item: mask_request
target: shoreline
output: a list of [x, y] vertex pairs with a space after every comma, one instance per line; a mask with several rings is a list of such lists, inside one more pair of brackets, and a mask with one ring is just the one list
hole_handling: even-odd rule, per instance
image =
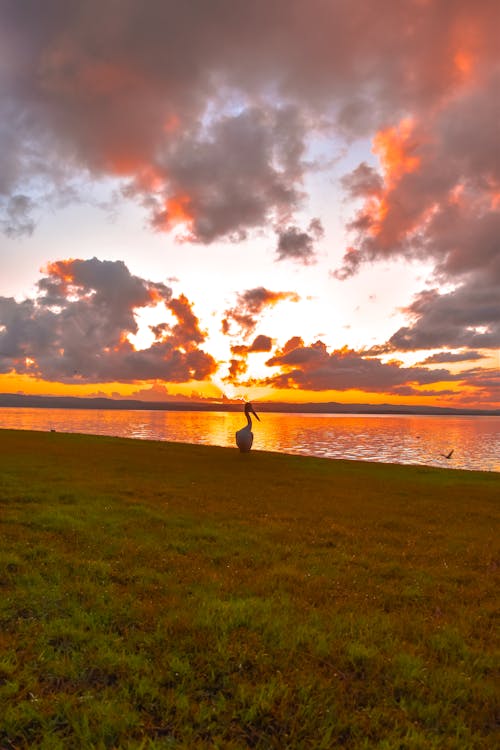
[[307, 461], [311, 460], [329, 463], [343, 463], [366, 466], [371, 465], [404, 469], [428, 471], [461, 472], [469, 474], [479, 474], [500, 476], [500, 472], [493, 470], [432, 465], [419, 463], [406, 463], [357, 458], [331, 457], [282, 451], [274, 451], [256, 448], [252, 448], [250, 454], [241, 455], [237, 447], [202, 443], [197, 443], [182, 441], [164, 440], [156, 438], [101, 434], [86, 432], [74, 432], [58, 430], [39, 430], [4, 427], [0, 426], [0, 436], [4, 433], [12, 433], [74, 437], [86, 438], [107, 441], [125, 441], [134, 444], [146, 444], [168, 446], [180, 446], [186, 449], [192, 449], [197, 453], [204, 450], [210, 450], [222, 451], [239, 456], [244, 460], [251, 455], [256, 455], [288, 458]]
[[[45, 408], [110, 410], [181, 411], [236, 412], [242, 411], [242, 402], [217, 403], [187, 402], [147, 402], [131, 399], [86, 398], [61, 396], [30, 396], [22, 394], [0, 394], [0, 408]], [[317, 403], [308, 403], [256, 402], [261, 413], [346, 414], [388, 415], [459, 416], [500, 416], [500, 409], [463, 409], [450, 407], [377, 404], [344, 404], [335, 402]]]

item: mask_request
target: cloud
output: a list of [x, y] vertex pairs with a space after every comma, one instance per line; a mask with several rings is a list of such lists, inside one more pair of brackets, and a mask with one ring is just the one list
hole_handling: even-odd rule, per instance
[[248, 366], [245, 358], [234, 357], [230, 359], [229, 364], [228, 374], [222, 378], [224, 382], [235, 384], [239, 383], [241, 376], [245, 374], [248, 370]]
[[380, 392], [396, 394], [401, 386], [415, 387], [454, 381], [458, 378], [445, 369], [433, 370], [422, 367], [405, 367], [395, 361], [384, 363], [378, 358], [368, 357], [356, 351], [346, 348], [329, 352], [325, 344], [319, 341], [307, 346], [300, 337], [293, 337], [265, 363], [271, 368], [279, 368], [278, 373], [263, 379], [260, 383], [276, 388], [301, 389], [314, 391], [333, 390], [344, 391], [353, 389], [373, 393]]
[[480, 402], [485, 404], [489, 403], [494, 404], [500, 400], [500, 370], [498, 367], [494, 369], [490, 368], [478, 368], [469, 370], [462, 374], [462, 386], [476, 389], [461, 393], [461, 400], [464, 404], [469, 403], [478, 403], [478, 393], [480, 396]]
[[421, 365], [432, 364], [442, 364], [458, 362], [463, 362], [474, 361], [484, 359], [485, 355], [479, 352], [475, 351], [451, 352], [444, 351], [436, 353], [427, 357], [420, 363]]
[[299, 185], [303, 171], [301, 156], [304, 149], [305, 126], [295, 108], [277, 109], [251, 107], [236, 115], [222, 117], [212, 122], [208, 129], [201, 126], [195, 131], [178, 138], [162, 151], [155, 164], [156, 189], [152, 197], [150, 185], [139, 181], [129, 187], [129, 194], [142, 195], [143, 202], [151, 208], [153, 228], [169, 231], [181, 224], [184, 239], [207, 244], [223, 237], [238, 241], [245, 238], [250, 230], [267, 225], [272, 220], [283, 221], [301, 205], [302, 193]]
[[366, 198], [369, 196], [381, 196], [383, 189], [383, 181], [382, 177], [375, 169], [364, 162], [362, 162], [350, 173], [342, 177], [340, 181], [345, 191], [347, 196], [354, 199], [359, 198]]
[[254, 352], [270, 352], [272, 348], [272, 339], [269, 337], [261, 334], [255, 338], [251, 345], [248, 346], [244, 345], [231, 345], [231, 352], [235, 354], [242, 355], [248, 354]]
[[227, 376], [222, 379], [234, 385], [239, 383], [241, 376], [245, 374], [248, 370], [248, 356], [252, 353], [263, 353], [270, 352], [272, 348], [273, 342], [270, 337], [260, 334], [254, 340], [250, 345], [240, 344], [232, 344], [230, 348], [233, 358], [230, 359], [228, 372]]
[[297, 226], [291, 225], [287, 227], [278, 233], [278, 241], [277, 254], [280, 261], [286, 259], [297, 261], [305, 265], [316, 262], [314, 243], [323, 237], [324, 230], [320, 220], [316, 218], [310, 221], [307, 231], [301, 231]]
[[500, 309], [497, 285], [480, 275], [472, 278], [453, 291], [441, 294], [437, 289], [427, 290], [419, 294], [405, 310], [412, 320], [411, 324], [401, 328], [391, 336], [387, 344], [386, 351], [409, 351], [440, 348], [498, 349], [500, 345]]
[[[278, 389], [297, 389], [313, 391], [345, 391], [354, 390], [370, 393], [383, 393], [400, 397], [410, 396], [419, 398], [427, 396], [465, 405], [469, 402], [496, 403], [500, 392], [499, 369], [477, 368], [456, 374], [445, 368], [435, 368], [419, 365], [408, 367], [396, 360], [384, 362], [372, 352], [359, 352], [346, 347], [330, 351], [320, 340], [306, 346], [302, 338], [294, 336], [265, 363], [270, 368], [276, 368], [277, 372], [265, 378], [248, 380], [239, 384], [250, 386], [266, 385]], [[438, 364], [437, 360], [429, 363]]]
[[[95, 258], [89, 260], [65, 260], [49, 263], [39, 284], [37, 297], [18, 302], [12, 298], [0, 297], [0, 336], [1, 368], [3, 372], [13, 371], [55, 381], [78, 383], [151, 380], [182, 382], [207, 379], [217, 368], [214, 358], [199, 348], [205, 337], [186, 297], [173, 298], [171, 289], [162, 283], [151, 282], [132, 275], [122, 261], [102, 261]], [[167, 317], [173, 317], [176, 322], [154, 328], [155, 340], [149, 348], [136, 351], [127, 337], [138, 332], [135, 314], [140, 308], [163, 306]]]
[[[305, 141], [313, 125], [298, 102], [254, 94], [257, 90], [241, 57], [255, 69], [254, 44], [270, 14], [263, 8], [235, 8], [220, 1], [207, 12], [205, 4], [152, 1], [142, 8], [126, 0], [117, 8], [91, 1], [84, 8], [49, 0], [42, 14], [37, 3], [28, 2], [22, 8], [8, 1], [0, 11], [4, 34], [0, 40], [7, 59], [3, 69], [6, 94], [3, 105], [1, 193], [10, 194], [24, 184], [36, 193], [40, 180], [55, 184], [67, 170], [87, 172], [96, 177], [109, 176], [122, 179], [124, 194], [138, 198], [148, 212], [154, 229], [171, 231], [181, 225], [181, 237], [207, 244], [221, 238], [242, 239], [253, 229], [285, 222], [302, 203]], [[271, 53], [277, 20], [275, 16], [270, 39], [265, 43]], [[267, 86], [267, 72], [262, 69], [259, 86]]]
[[[466, 160], [461, 153], [451, 154], [446, 128], [441, 134], [438, 127], [431, 133], [428, 122], [425, 126], [407, 118], [396, 126], [377, 134], [374, 147], [380, 158], [382, 169], [382, 184], [378, 183], [372, 169], [363, 164], [342, 181], [351, 195], [364, 198], [363, 204], [349, 224], [354, 241], [336, 275], [342, 279], [356, 272], [360, 264], [393, 257], [433, 261], [439, 278], [460, 280], [464, 275], [481, 271], [493, 272], [497, 281], [500, 274], [497, 246], [494, 240], [500, 225], [497, 196], [500, 185], [500, 168], [491, 152], [486, 152], [490, 163], [487, 170], [478, 154], [478, 161]], [[492, 137], [487, 132], [491, 126], [488, 121], [485, 125], [487, 150]], [[486, 114], [498, 119], [500, 115], [500, 104], [497, 112]], [[479, 133], [483, 123], [477, 123]]]
[[13, 238], [21, 237], [32, 234], [35, 228], [35, 222], [32, 217], [32, 213], [36, 206], [35, 202], [27, 195], [19, 194], [14, 194], [9, 197], [0, 200], [0, 227], [6, 236]]
[[[257, 287], [237, 295], [237, 302], [235, 306], [226, 310], [222, 323], [222, 331], [225, 335], [242, 337], [244, 341], [249, 338], [261, 320], [266, 310], [283, 301], [299, 302], [300, 298], [295, 292], [275, 292], [262, 287]], [[254, 339], [251, 344], [231, 343], [231, 354], [234, 356], [230, 359], [228, 373], [222, 380], [236, 385], [240, 383], [242, 377], [248, 370], [248, 354], [259, 352], [271, 352], [273, 342], [270, 336], [259, 334]]]
[[277, 0], [267, 3], [235, 3], [229, 0], [210, 3], [155, 0], [139, 5], [131, 0], [115, 4], [89, 0], [83, 5], [56, 0], [16, 2], [7, 0], [0, 9], [2, 76], [0, 191], [3, 196], [28, 195], [22, 185], [36, 191], [35, 181], [61, 180], [61, 174], [78, 171], [120, 178], [149, 211], [154, 227], [171, 231], [180, 221], [191, 240], [208, 243], [220, 238], [240, 239], [254, 228], [278, 225], [283, 233], [304, 197], [305, 151], [312, 134], [326, 128], [349, 141], [376, 132], [388, 134], [409, 113], [430, 132], [435, 154], [461, 166], [466, 178], [492, 174], [485, 155], [495, 151], [498, 98], [493, 96], [498, 55], [496, 32], [500, 18], [499, 4], [491, 0], [472, 5], [466, 0], [458, 0], [444, 13], [439, 3], [404, 2], [361, 3], [354, 13], [349, 0], [318, 4], [312, 13], [308, 0]]
[[235, 326], [238, 334], [242, 335], [245, 339], [253, 333], [263, 313], [267, 308], [272, 307], [282, 301], [298, 302], [300, 298], [296, 292], [287, 291], [279, 292], [272, 291], [262, 287], [258, 287], [238, 294], [235, 306], [226, 310], [224, 318], [222, 322], [222, 332], [227, 335], [234, 335], [233, 331]]
[[380, 174], [364, 163], [344, 178], [343, 185], [352, 197], [361, 198], [362, 204], [350, 223], [352, 242], [334, 276], [343, 280], [357, 273], [364, 264], [394, 258], [432, 262], [434, 269], [434, 283], [453, 283], [455, 290], [444, 292], [424, 290], [407, 310], [415, 322], [397, 332], [390, 340], [390, 346], [403, 350], [420, 348], [499, 347], [498, 304], [494, 300], [500, 296], [500, 216], [498, 198], [500, 191], [500, 160], [495, 142], [496, 123], [500, 120], [500, 103], [490, 93], [500, 85], [500, 72], [494, 71], [475, 78], [434, 112], [426, 113], [426, 118], [407, 118], [377, 133], [372, 144], [380, 163]]
[[409, 396], [413, 397], [416, 396], [421, 397], [428, 396], [445, 400], [448, 397], [456, 397], [456, 391], [452, 389], [431, 389], [415, 388], [411, 386], [401, 385], [403, 386], [394, 386], [391, 393], [393, 395], [408, 397]]
[[[211, 402], [220, 400], [219, 398], [207, 397], [193, 391], [189, 396], [176, 392], [171, 392], [165, 385], [158, 383], [154, 383], [149, 387], [145, 388], [141, 388], [126, 395], [114, 391], [111, 395], [114, 400], [119, 400], [126, 401], [131, 399], [146, 402], [156, 403], [161, 402], [168, 402], [177, 403], [181, 402], [192, 403], [193, 400], [198, 401], [206, 401]], [[87, 397], [101, 397], [110, 398], [109, 394], [101, 391], [87, 395]]]
[[205, 333], [200, 330], [198, 318], [193, 313], [189, 300], [182, 294], [176, 299], [172, 299], [168, 302], [167, 307], [175, 316], [178, 322], [170, 329], [168, 338], [171, 343], [177, 346], [181, 346], [187, 349], [192, 349], [205, 340]]

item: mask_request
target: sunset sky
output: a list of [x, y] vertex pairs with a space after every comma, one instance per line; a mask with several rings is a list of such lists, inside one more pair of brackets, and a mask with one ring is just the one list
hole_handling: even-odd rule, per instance
[[493, 0], [86, 0], [0, 0], [0, 393], [130, 397], [157, 400], [244, 398], [256, 401], [328, 401], [500, 408], [500, 2]]

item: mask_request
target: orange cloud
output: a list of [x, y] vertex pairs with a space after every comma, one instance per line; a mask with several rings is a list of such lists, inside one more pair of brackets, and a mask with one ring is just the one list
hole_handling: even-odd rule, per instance
[[[157, 230], [163, 232], [167, 232], [178, 226], [183, 226], [187, 231], [185, 237], [192, 238], [195, 219], [195, 214], [193, 209], [191, 196], [186, 193], [178, 193], [161, 201], [151, 220], [151, 225]], [[165, 186], [164, 177], [157, 176], [157, 189]], [[144, 186], [138, 182], [134, 182], [135, 186], [142, 190]], [[146, 190], [150, 188], [147, 184]]]
[[416, 150], [422, 145], [422, 135], [416, 135], [417, 125], [413, 118], [407, 117], [394, 126], [378, 131], [372, 140], [372, 150], [378, 157], [382, 173], [381, 184], [368, 187], [367, 182], [364, 205], [352, 227], [365, 232], [372, 237], [376, 237], [382, 245], [389, 245], [406, 233], [413, 230], [417, 223], [423, 218], [413, 205], [410, 209], [401, 202], [402, 193], [399, 189], [405, 178], [419, 170], [422, 160]]
[[494, 192], [491, 198], [491, 207], [494, 209], [500, 208], [500, 191]]
[[238, 294], [235, 306], [226, 310], [224, 318], [222, 322], [222, 332], [226, 335], [232, 335], [231, 330], [233, 323], [237, 326], [239, 334], [242, 334], [245, 339], [254, 331], [261, 316], [267, 308], [273, 307], [283, 301], [299, 302], [301, 297], [295, 292], [286, 291], [284, 292], [279, 291], [277, 292], [269, 290], [263, 287], [258, 287]]
[[199, 320], [192, 310], [191, 304], [185, 295], [181, 294], [178, 298], [170, 300], [168, 307], [179, 321], [172, 329], [175, 342], [182, 346], [187, 351], [192, 351], [197, 345], [205, 340], [205, 333], [200, 329]]
[[246, 374], [248, 367], [245, 359], [231, 358], [229, 365], [229, 371], [227, 376], [221, 379], [225, 382], [229, 383], [238, 384], [240, 376]]
[[[114, 175], [120, 177], [124, 177], [132, 175], [143, 184], [144, 178], [152, 172], [152, 167], [144, 163], [142, 158], [133, 154], [129, 150], [126, 154], [121, 151], [108, 154], [106, 158], [107, 166], [110, 172]], [[147, 181], [146, 185], [150, 188], [152, 187], [151, 183]]]
[[466, 85], [474, 79], [477, 65], [481, 57], [484, 57], [484, 45], [488, 43], [488, 32], [486, 26], [488, 22], [486, 18], [481, 23], [478, 15], [473, 12], [458, 18], [451, 33], [452, 63], [452, 74], [455, 82], [461, 85]]
[[190, 213], [189, 208], [191, 201], [190, 197], [186, 194], [182, 194], [169, 198], [166, 202], [166, 209], [168, 217], [168, 223], [174, 225], [182, 223], [185, 224], [191, 224], [193, 220], [193, 215]]
[[165, 120], [163, 128], [165, 132], [169, 134], [175, 132], [180, 126], [180, 120], [178, 116], [174, 114], [170, 114]]
[[152, 226], [159, 231], [168, 231], [177, 226], [182, 225], [187, 228], [189, 235], [192, 231], [195, 217], [191, 207], [192, 200], [188, 194], [178, 194], [166, 199], [164, 203], [164, 209], [157, 211], [152, 220]]
[[65, 284], [71, 284], [74, 280], [74, 275], [73, 266], [75, 262], [74, 259], [69, 259], [52, 262], [48, 262], [45, 266], [41, 268], [41, 272], [53, 277], [60, 279]]
[[415, 139], [415, 124], [413, 118], [403, 118], [397, 126], [388, 128], [377, 132], [373, 139], [372, 151], [378, 156], [383, 170], [385, 183], [388, 188], [392, 187], [404, 174], [416, 171], [420, 164], [420, 158], [414, 154], [418, 143]]
[[[217, 364], [213, 357], [198, 347], [206, 338], [184, 294], [173, 300], [170, 287], [132, 275], [122, 261], [102, 261], [94, 258], [90, 260], [63, 260], [48, 264], [47, 275], [39, 281], [36, 297], [18, 302], [12, 298], [0, 298], [0, 373], [14, 371], [19, 375], [30, 375], [49, 381], [72, 383], [136, 382], [157, 381], [183, 383], [208, 380], [217, 369]], [[132, 340], [138, 331], [136, 311], [161, 301], [178, 321], [173, 325], [163, 324], [153, 331], [155, 339], [150, 346], [137, 350]]]
[[456, 70], [459, 74], [463, 82], [464, 81], [470, 79], [473, 69], [474, 60], [473, 56], [469, 52], [462, 50], [458, 50], [455, 54], [453, 58], [453, 62]]

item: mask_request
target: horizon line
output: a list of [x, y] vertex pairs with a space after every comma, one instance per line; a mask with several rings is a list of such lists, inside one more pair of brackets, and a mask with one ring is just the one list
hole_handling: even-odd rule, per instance
[[[74, 408], [139, 410], [211, 411], [209, 410], [236, 412], [244, 403], [243, 399], [231, 399], [216, 401], [194, 401], [190, 400], [168, 401], [148, 401], [124, 398], [116, 399], [106, 396], [98, 397], [9, 393], [0, 393], [0, 407], [25, 406], [36, 408]], [[262, 401], [254, 400], [260, 411], [292, 413], [400, 413], [429, 415], [442, 414], [500, 416], [500, 409], [490, 408], [399, 404], [392, 404], [388, 402], [377, 404], [359, 402], [349, 403], [332, 401], [318, 402], [310, 402]]]

